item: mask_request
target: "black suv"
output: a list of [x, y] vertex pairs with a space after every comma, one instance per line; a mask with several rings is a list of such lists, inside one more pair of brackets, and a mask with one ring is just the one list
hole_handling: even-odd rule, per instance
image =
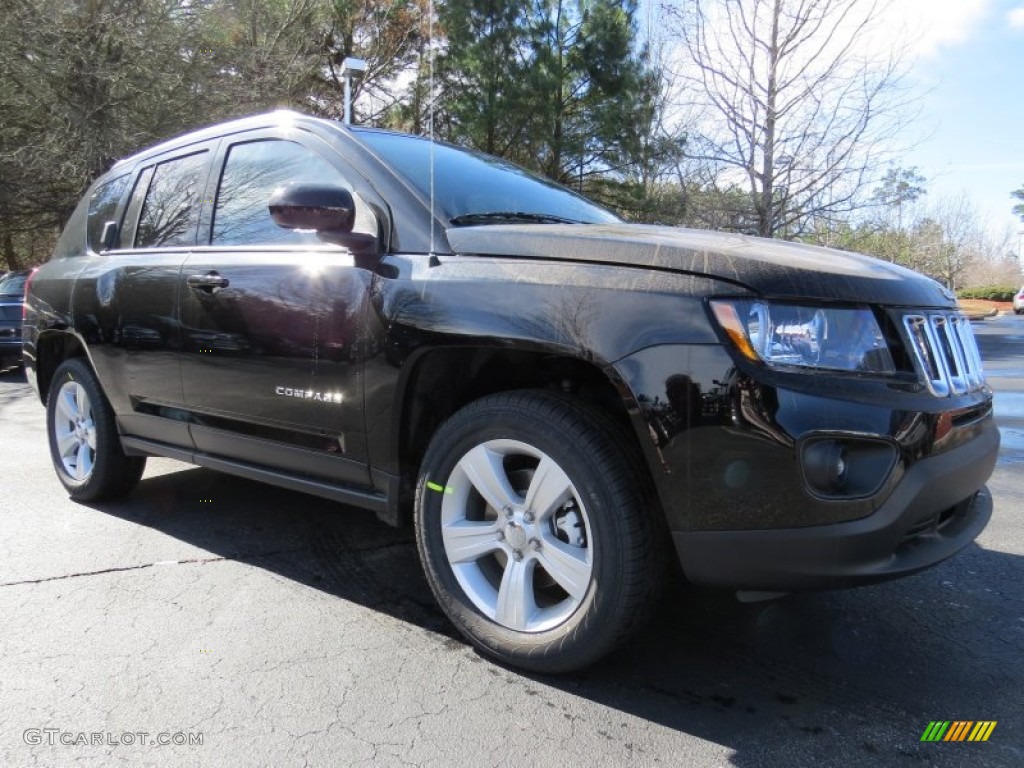
[[763, 593], [856, 585], [909, 574], [939, 562], [974, 540], [990, 518], [992, 501], [985, 489], [1000, 443], [972, 329], [937, 282], [860, 255], [735, 235], [628, 224], [573, 193], [495, 158], [415, 137], [278, 112], [200, 130], [123, 160], [94, 183], [66, 226], [52, 260], [35, 272], [28, 294], [24, 349], [28, 376], [46, 405], [50, 446], [58, 477], [76, 500], [124, 495], [139, 481], [146, 455], [166, 456], [365, 507], [392, 524], [413, 524], [428, 581], [451, 621], [480, 649], [513, 664], [545, 672], [578, 668], [605, 654], [638, 627], [673, 551], [691, 582]]

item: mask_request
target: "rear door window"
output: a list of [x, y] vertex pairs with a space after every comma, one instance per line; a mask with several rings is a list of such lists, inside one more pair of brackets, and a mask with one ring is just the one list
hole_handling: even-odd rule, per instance
[[144, 200], [135, 235], [134, 247], [145, 248], [187, 246], [194, 245], [204, 180], [204, 167], [208, 155], [206, 151], [174, 159], [156, 165]]
[[154, 168], [150, 166], [139, 173], [125, 211], [120, 239], [120, 243], [129, 248], [134, 244], [140, 212], [153, 174]]

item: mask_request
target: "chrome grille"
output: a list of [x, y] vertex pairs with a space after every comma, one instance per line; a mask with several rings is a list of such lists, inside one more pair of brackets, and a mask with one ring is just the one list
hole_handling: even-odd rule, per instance
[[939, 397], [962, 394], [979, 389], [985, 384], [981, 358], [969, 320], [960, 313], [936, 313], [908, 314], [903, 317], [903, 323], [908, 333], [912, 358], [929, 391]]

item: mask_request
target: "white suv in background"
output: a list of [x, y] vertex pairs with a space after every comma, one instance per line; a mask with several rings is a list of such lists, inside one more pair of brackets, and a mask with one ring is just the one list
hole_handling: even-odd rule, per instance
[[1013, 298], [1013, 309], [1016, 314], [1020, 314], [1024, 313], [1024, 287], [1023, 285]]

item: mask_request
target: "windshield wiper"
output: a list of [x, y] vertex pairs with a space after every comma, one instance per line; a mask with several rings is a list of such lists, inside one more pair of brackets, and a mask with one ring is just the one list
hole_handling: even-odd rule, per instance
[[463, 214], [450, 219], [451, 224], [458, 226], [462, 225], [496, 223], [513, 222], [568, 224], [580, 224], [584, 222], [550, 214], [508, 211], [484, 212]]

